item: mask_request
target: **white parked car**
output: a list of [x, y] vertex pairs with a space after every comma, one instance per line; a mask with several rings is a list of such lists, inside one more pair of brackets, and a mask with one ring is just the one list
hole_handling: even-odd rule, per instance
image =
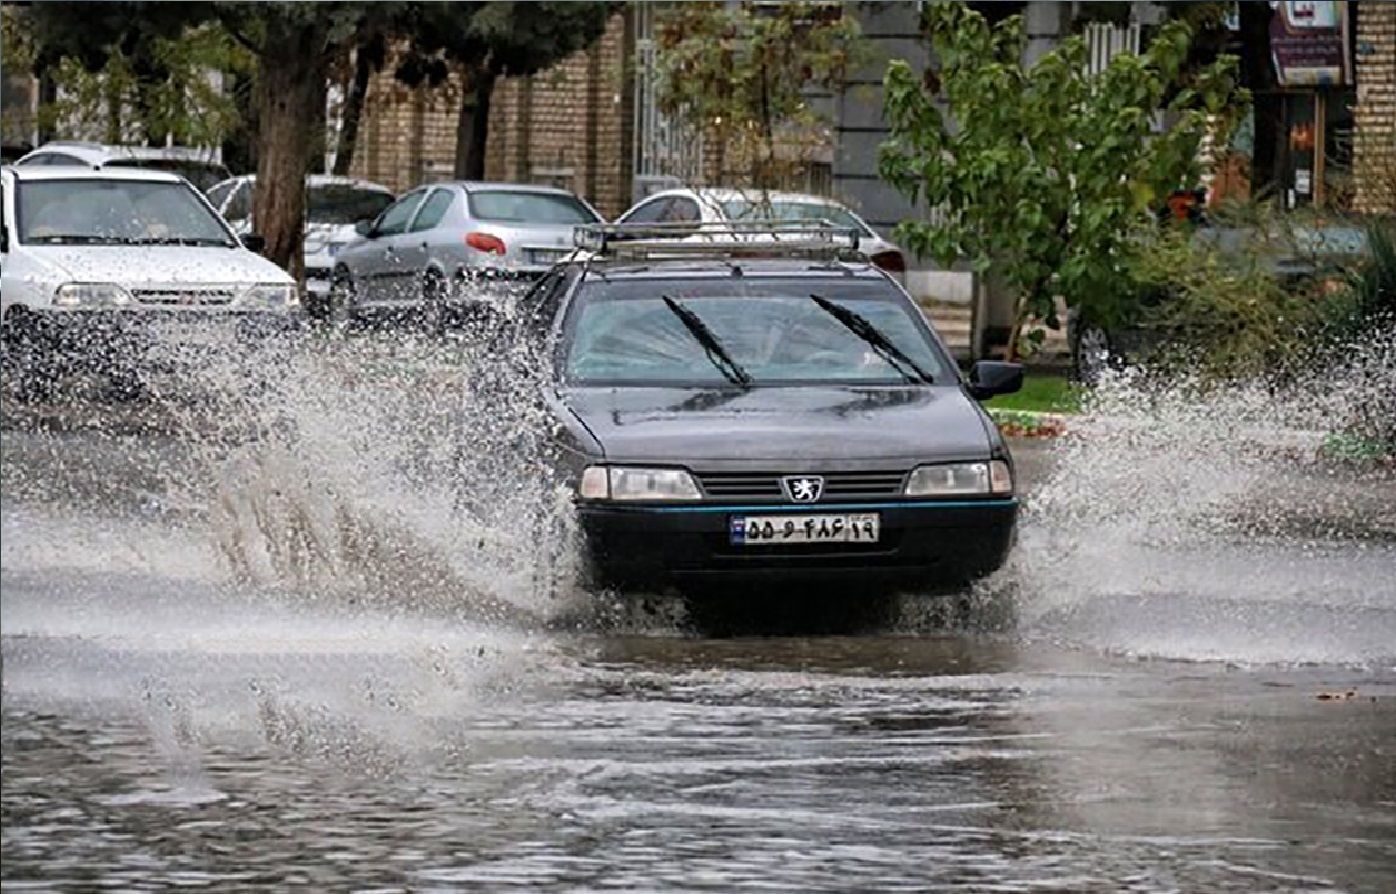
[[167, 147], [111, 145], [82, 141], [55, 141], [44, 144], [21, 157], [14, 163], [19, 166], [75, 166], [91, 168], [139, 168], [165, 171], [183, 176], [203, 192], [229, 176], [229, 170], [215, 158], [211, 150], [186, 147]]
[[785, 222], [826, 221], [836, 226], [859, 232], [859, 249], [875, 265], [902, 281], [906, 268], [905, 254], [897, 245], [879, 236], [873, 228], [846, 206], [830, 198], [790, 192], [707, 188], [663, 190], [643, 199], [615, 220], [619, 224], [663, 223], [671, 227], [685, 223], [708, 224], [770, 220]]
[[[307, 178], [306, 224], [304, 258], [307, 312], [317, 316], [323, 313], [330, 287], [331, 273], [338, 252], [360, 238], [354, 227], [361, 221], [372, 221], [395, 200], [394, 193], [387, 187], [373, 182], [331, 175], [312, 175]], [[251, 232], [251, 208], [256, 179], [254, 174], [224, 180], [208, 190], [209, 200], [238, 233]]]
[[72, 370], [126, 373], [154, 332], [175, 343], [249, 337], [295, 325], [299, 303], [296, 284], [283, 270], [247, 248], [253, 238], [239, 239], [191, 183], [173, 174], [141, 170], [11, 166], [0, 170], [0, 206], [4, 210], [0, 235], [0, 333], [8, 382], [16, 393], [40, 398]]

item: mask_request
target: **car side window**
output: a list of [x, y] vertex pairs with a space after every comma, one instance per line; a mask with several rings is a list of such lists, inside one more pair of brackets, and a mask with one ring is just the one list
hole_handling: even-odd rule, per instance
[[622, 222], [629, 224], [655, 223], [663, 219], [672, 201], [669, 197], [665, 197], [644, 203], [635, 208]]
[[420, 232], [432, 229], [439, 224], [453, 203], [455, 196], [453, 191], [449, 189], [435, 189], [422, 204], [420, 209], [411, 225], [411, 232]]
[[36, 157], [33, 163], [41, 165], [54, 166], [84, 166], [84, 163], [79, 159], [73, 156], [61, 153], [47, 153], [42, 156]]
[[252, 208], [252, 195], [254, 188], [253, 182], [245, 181], [234, 186], [234, 190], [223, 213], [225, 219], [231, 221], [240, 221], [250, 219]]
[[697, 202], [689, 198], [680, 196], [673, 199], [661, 220], [667, 222], [698, 223], [701, 219], [701, 214]]
[[378, 219], [374, 228], [377, 235], [396, 235], [404, 232], [413, 214], [425, 194], [421, 191], [415, 191], [403, 197], [387, 208]]
[[210, 204], [222, 214], [222, 207], [228, 196], [237, 185], [236, 183], [223, 183], [209, 190], [207, 194], [207, 198]]

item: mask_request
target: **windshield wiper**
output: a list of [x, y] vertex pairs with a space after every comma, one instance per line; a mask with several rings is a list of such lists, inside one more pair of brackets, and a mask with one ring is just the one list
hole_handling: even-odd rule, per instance
[[729, 381], [743, 387], [750, 387], [752, 383], [751, 377], [726, 351], [716, 337], [698, 315], [677, 300], [667, 295], [662, 299], [704, 349], [709, 359]]
[[934, 384], [934, 378], [897, 346], [877, 327], [860, 314], [819, 295], [809, 295], [820, 308], [833, 317], [846, 328], [865, 342], [904, 377], [908, 382]]
[[136, 238], [121, 240], [123, 244], [138, 245], [166, 245], [232, 247], [233, 243], [226, 240], [207, 237], [173, 237], [158, 237]]
[[49, 234], [36, 236], [32, 235], [26, 237], [25, 241], [32, 243], [65, 244], [125, 244], [125, 240], [115, 237], [103, 236], [88, 234], [60, 233], [62, 234]]

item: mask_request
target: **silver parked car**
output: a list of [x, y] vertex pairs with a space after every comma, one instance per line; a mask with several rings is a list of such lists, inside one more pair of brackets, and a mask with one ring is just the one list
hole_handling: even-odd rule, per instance
[[[312, 175], [306, 178], [306, 227], [303, 253], [306, 283], [306, 311], [313, 316], [322, 316], [327, 309], [331, 273], [337, 252], [360, 238], [353, 227], [361, 221], [372, 221], [393, 201], [394, 195], [388, 187], [372, 182], [333, 175]], [[207, 191], [210, 201], [239, 234], [251, 232], [251, 209], [256, 180], [255, 175], [247, 175], [223, 181]]]
[[597, 211], [573, 193], [556, 188], [499, 183], [449, 182], [418, 187], [395, 202], [372, 222], [358, 225], [361, 240], [336, 253], [330, 300], [335, 312], [354, 318], [419, 312], [428, 322], [439, 321], [446, 308], [483, 300], [498, 293], [488, 288], [489, 283], [536, 279], [573, 251], [574, 228], [603, 221]]

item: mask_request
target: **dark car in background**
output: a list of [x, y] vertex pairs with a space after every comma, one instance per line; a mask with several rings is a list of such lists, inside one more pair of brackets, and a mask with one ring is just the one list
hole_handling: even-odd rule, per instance
[[857, 234], [811, 225], [808, 240], [796, 240], [785, 227], [778, 242], [743, 233], [737, 243], [653, 239], [655, 225], [643, 225], [644, 238], [632, 239], [626, 226], [597, 227], [581, 233], [587, 252], [553, 268], [519, 304], [524, 329], [549, 357], [553, 383], [547, 400], [562, 429], [561, 473], [574, 492], [592, 571], [600, 583], [624, 589], [674, 585], [684, 588], [781, 580], [845, 583], [856, 600], [878, 586], [929, 593], [958, 588], [1001, 567], [1013, 541], [1018, 505], [1009, 450], [977, 399], [1018, 389], [1023, 371], [1015, 364], [980, 363], [966, 380], [913, 301], [895, 281], [856, 251]]

